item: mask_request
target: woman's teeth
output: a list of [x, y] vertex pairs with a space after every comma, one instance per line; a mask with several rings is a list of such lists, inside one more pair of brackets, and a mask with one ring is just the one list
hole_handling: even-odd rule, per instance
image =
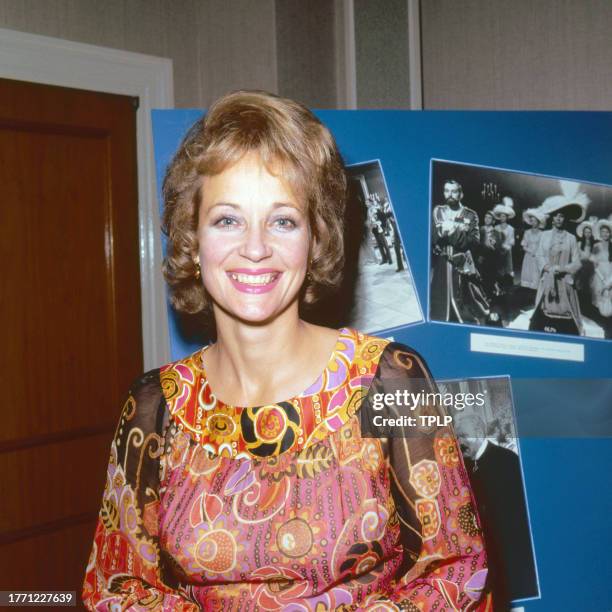
[[244, 284], [255, 285], [263, 285], [267, 284], [271, 282], [277, 277], [278, 273], [273, 273], [257, 275], [243, 274], [232, 273], [231, 275], [233, 279], [239, 282]]

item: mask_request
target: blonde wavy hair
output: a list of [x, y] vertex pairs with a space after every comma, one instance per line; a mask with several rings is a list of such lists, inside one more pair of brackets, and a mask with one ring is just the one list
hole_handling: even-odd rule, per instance
[[210, 309], [211, 302], [198, 275], [194, 258], [198, 252], [197, 230], [199, 210], [202, 199], [202, 177], [218, 174], [238, 161], [248, 152], [257, 152], [269, 172], [281, 175], [305, 204], [312, 238], [307, 278], [301, 294], [303, 305], [313, 304], [325, 293], [341, 285], [344, 260], [344, 218], [347, 184], [343, 161], [330, 131], [302, 104], [261, 91], [237, 91], [224, 96], [211, 106], [207, 114], [191, 127], [167, 169], [163, 184], [164, 209], [162, 227], [168, 238], [163, 272], [170, 288], [172, 304], [177, 311], [193, 314]]

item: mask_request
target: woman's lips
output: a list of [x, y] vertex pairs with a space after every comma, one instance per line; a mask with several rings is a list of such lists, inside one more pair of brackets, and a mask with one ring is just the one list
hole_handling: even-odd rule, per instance
[[240, 269], [227, 271], [227, 275], [235, 288], [240, 291], [245, 293], [256, 294], [264, 293], [272, 290], [277, 285], [282, 273], [279, 271], [270, 269], [252, 270], [247, 271]]

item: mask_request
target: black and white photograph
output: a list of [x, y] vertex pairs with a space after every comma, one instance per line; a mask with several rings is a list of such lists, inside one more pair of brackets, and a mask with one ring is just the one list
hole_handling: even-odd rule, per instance
[[612, 250], [610, 246], [612, 227], [612, 187], [596, 184], [432, 159], [431, 183], [430, 320], [435, 321], [577, 336], [600, 339], [612, 339]]
[[453, 418], [453, 424], [475, 495], [488, 554], [490, 578], [497, 604], [502, 605], [510, 601], [539, 597], [538, 579], [521, 463], [510, 377], [498, 377], [469, 379], [460, 381], [443, 381], [438, 383], [441, 393], [453, 393], [457, 397], [467, 397], [467, 393], [482, 400], [471, 406], [466, 404], [459, 410], [457, 404], [448, 410]]
[[354, 252], [358, 260], [355, 283], [353, 305], [349, 314], [348, 325], [371, 332], [394, 328], [422, 321], [423, 317], [393, 206], [388, 191], [380, 161], [376, 160], [348, 166], [350, 218], [361, 220], [358, 229], [347, 228], [348, 233], [353, 232]]

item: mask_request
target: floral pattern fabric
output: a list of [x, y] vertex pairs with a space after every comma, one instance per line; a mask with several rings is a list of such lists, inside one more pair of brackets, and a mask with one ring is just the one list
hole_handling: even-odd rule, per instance
[[145, 375], [130, 392], [112, 444], [106, 486], [83, 590], [84, 601], [88, 609], [290, 611], [359, 610], [488, 610], [493, 605], [485, 589], [486, 561], [481, 532], [466, 472], [452, 431], [434, 426], [422, 435], [395, 439], [366, 438], [361, 436], [360, 411], [368, 405], [370, 390], [384, 388], [385, 380], [401, 377], [409, 388], [413, 381], [431, 380], [423, 361], [410, 348], [343, 328], [330, 361], [318, 380], [300, 395], [281, 403], [256, 407], [231, 407], [216, 399], [204, 371], [205, 350]]

